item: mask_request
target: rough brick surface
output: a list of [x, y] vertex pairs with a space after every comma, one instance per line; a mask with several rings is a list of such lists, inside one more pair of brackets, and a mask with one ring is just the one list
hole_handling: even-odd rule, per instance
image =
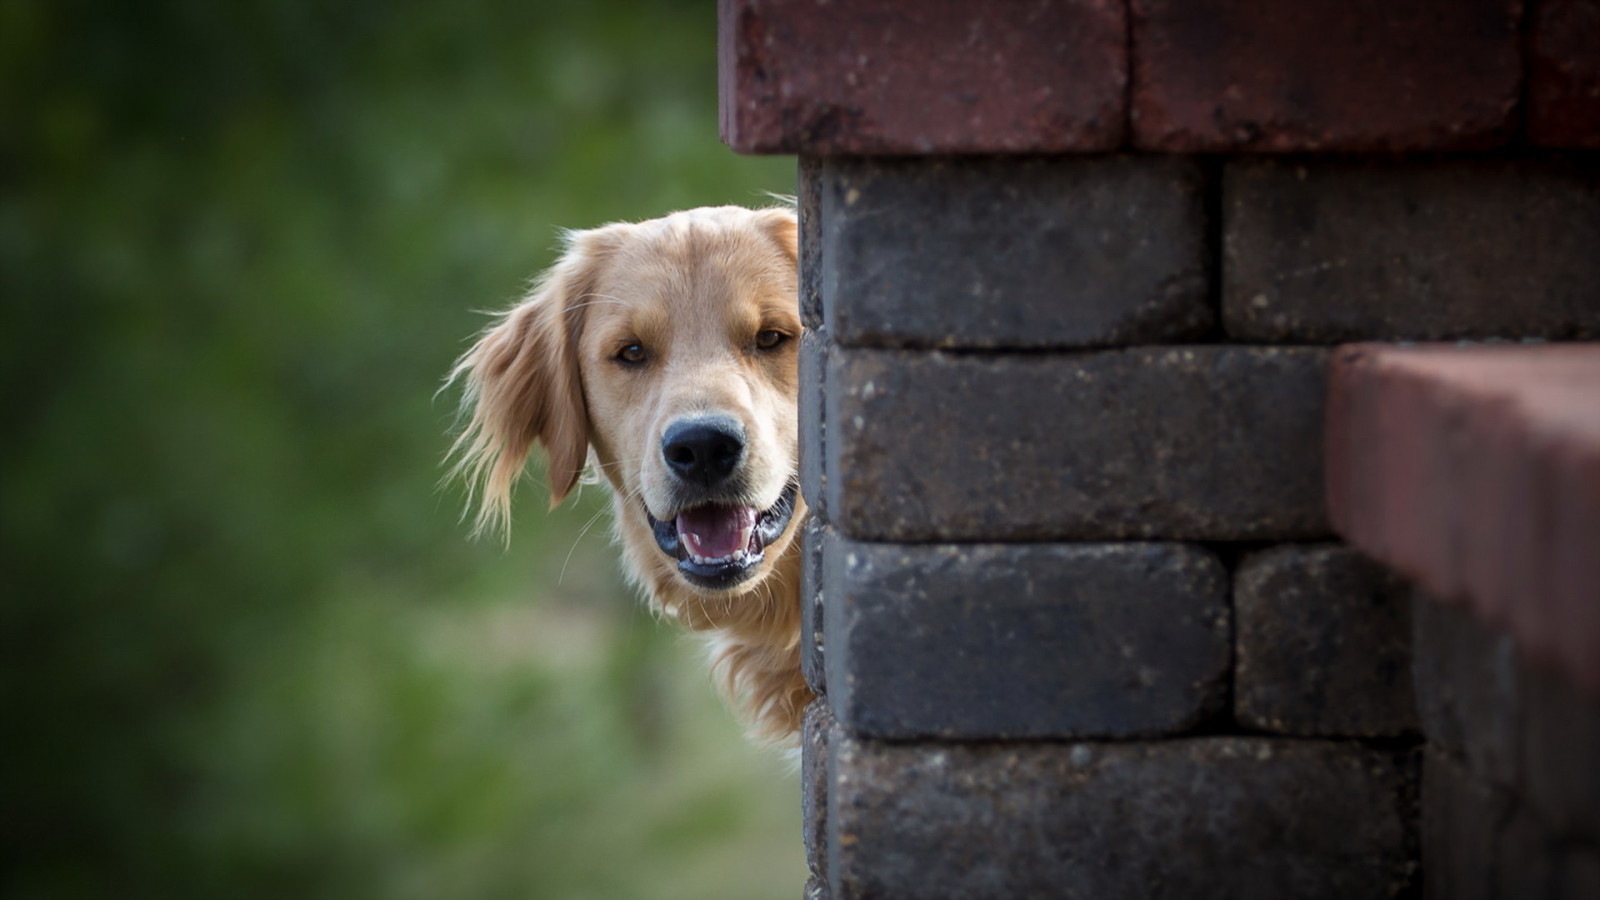
[[808, 706], [803, 717], [801, 749], [801, 768], [802, 790], [801, 804], [802, 830], [808, 867], [813, 874], [827, 877], [826, 838], [828, 776], [828, 741], [835, 724], [833, 716], [825, 701], [817, 699]]
[[1130, 737], [1182, 732], [1224, 706], [1230, 655], [1226, 570], [1209, 551], [1177, 544], [889, 545], [839, 541], [825, 546], [829, 699], [841, 721], [858, 734], [882, 738]]
[[930, 745], [863, 742], [835, 733], [832, 743], [829, 839], [834, 897], [957, 898], [1030, 897], [1089, 898], [1336, 898], [1393, 896], [1413, 878], [1414, 846], [1408, 824], [1415, 803], [1414, 762], [1409, 754], [1372, 751], [1350, 743], [1221, 738], [1139, 743], [1055, 745]]
[[1291, 539], [1320, 537], [1328, 533], [1322, 503], [1321, 440], [1325, 352], [1314, 348], [1200, 347], [1048, 355], [1005, 356], [832, 349], [828, 366], [827, 504], [832, 525], [847, 537], [886, 541], [1043, 539], [1112, 540], [1132, 537], [1175, 539]]
[[1483, 148], [1502, 144], [1513, 132], [1521, 79], [1518, 0], [1306, 0], [1289, 5], [1237, 0], [1132, 0], [1133, 79], [1132, 128], [1136, 146], [1166, 151], [1261, 150], [1372, 151]]
[[824, 612], [823, 574], [823, 551], [828, 529], [820, 517], [813, 515], [807, 522], [802, 535], [804, 560], [802, 571], [801, 601], [801, 659], [802, 673], [813, 692], [820, 696], [826, 693], [823, 634]]
[[799, 462], [801, 489], [812, 515], [826, 518], [828, 493], [825, 466], [827, 435], [827, 424], [824, 420], [828, 348], [829, 340], [826, 330], [806, 330], [801, 337], [798, 367], [800, 386], [798, 401], [800, 432]]
[[825, 325], [820, 284], [822, 261], [821, 255], [823, 164], [823, 158], [806, 156], [799, 159], [797, 204], [799, 228], [799, 283], [801, 316], [804, 327], [808, 329], [820, 329]]
[[1410, 588], [1386, 569], [1344, 545], [1285, 545], [1251, 554], [1241, 561], [1234, 575], [1236, 666], [1234, 689], [1235, 717], [1244, 726], [1282, 733], [1336, 736], [1393, 736], [1415, 732], [1418, 726], [1411, 686]]
[[1464, 761], [1475, 776], [1498, 785], [1516, 786], [1522, 766], [1520, 740], [1522, 721], [1519, 659], [1510, 639], [1487, 628], [1456, 607], [1445, 606], [1417, 591], [1412, 608], [1414, 665], [1413, 678], [1419, 716], [1429, 743]]
[[1530, 41], [1527, 128], [1529, 140], [1541, 146], [1600, 148], [1600, 48], [1600, 0], [1534, 0]]
[[1229, 337], [1247, 340], [1312, 342], [1470, 337], [1600, 337], [1600, 225], [1600, 168], [1591, 161], [1525, 159], [1355, 162], [1264, 160], [1229, 162], [1223, 175], [1223, 321]]
[[1037, 348], [1181, 341], [1205, 334], [1216, 318], [1208, 300], [1202, 172], [1195, 161], [1176, 157], [1016, 158], [828, 159], [821, 168], [823, 298], [833, 339], [842, 345]]
[[1327, 435], [1329, 506], [1339, 532], [1368, 554], [1403, 572], [1440, 597], [1464, 601], [1487, 621], [1506, 622], [1522, 648], [1536, 660], [1555, 663], [1592, 692], [1600, 693], [1600, 552], [1600, 387], [1600, 345], [1528, 347], [1416, 348], [1360, 345], [1338, 351], [1330, 384]]
[[1111, 149], [1122, 141], [1125, 115], [1126, 50], [1124, 5], [1114, 0], [1047, 0], [998, 8], [957, 0], [853, 0], [847, 4], [796, 0], [720, 0], [719, 5], [719, 88], [722, 138], [731, 148], [746, 153], [883, 154], [1050, 152]]

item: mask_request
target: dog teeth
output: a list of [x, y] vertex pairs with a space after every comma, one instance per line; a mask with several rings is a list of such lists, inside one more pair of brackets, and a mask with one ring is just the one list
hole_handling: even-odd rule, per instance
[[749, 556], [748, 551], [742, 550], [722, 557], [710, 558], [698, 556], [692, 553], [689, 554], [691, 560], [700, 565], [718, 565], [736, 562], [741, 562]]

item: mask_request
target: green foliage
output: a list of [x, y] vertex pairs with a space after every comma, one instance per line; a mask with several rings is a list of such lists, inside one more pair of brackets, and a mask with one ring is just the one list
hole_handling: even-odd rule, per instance
[[433, 394], [464, 342], [550, 260], [557, 229], [793, 191], [793, 160], [738, 159], [716, 142], [712, 3], [270, 1], [0, 0], [0, 380], [6, 423], [0, 450], [0, 643], [6, 733], [0, 754], [0, 894], [19, 897], [791, 897], [801, 878], [792, 774], [781, 760], [746, 749], [712, 697], [694, 647], [649, 620], [619, 584], [597, 492], [547, 517], [537, 490], [524, 490], [512, 546], [466, 540], [458, 487], [438, 487], [455, 398]]

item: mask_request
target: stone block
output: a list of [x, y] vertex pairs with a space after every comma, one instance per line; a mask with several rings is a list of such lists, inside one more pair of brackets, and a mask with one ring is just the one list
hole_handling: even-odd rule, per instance
[[825, 326], [820, 283], [822, 270], [822, 212], [823, 158], [806, 156], [799, 159], [797, 205], [799, 229], [799, 281], [801, 317], [803, 326], [811, 331]]
[[1223, 172], [1223, 325], [1229, 337], [1243, 340], [1285, 342], [1506, 337], [1579, 338], [1600, 336], [1600, 253], [1600, 165], [1577, 159], [1537, 158], [1516, 160], [1340, 161], [1253, 160], [1228, 162]]
[[1474, 776], [1508, 788], [1517, 785], [1521, 764], [1520, 742], [1521, 718], [1519, 659], [1511, 639], [1484, 626], [1458, 606], [1447, 606], [1417, 591], [1413, 601], [1413, 678], [1419, 715], [1427, 739], [1443, 751], [1463, 760]]
[[1217, 319], [1208, 297], [1204, 179], [1198, 162], [1180, 157], [943, 158], [829, 159], [821, 167], [822, 296], [833, 339], [841, 345], [989, 348], [1031, 348], [1176, 342], [1204, 336]]
[[829, 342], [826, 330], [807, 330], [801, 336], [798, 363], [799, 388], [798, 407], [800, 441], [799, 454], [800, 489], [813, 516], [827, 517], [827, 476], [825, 471], [827, 424], [825, 420], [827, 365]]
[[820, 517], [813, 515], [808, 520], [802, 533], [803, 555], [801, 598], [801, 666], [804, 677], [814, 693], [820, 696], [826, 693], [824, 630], [823, 553], [828, 528]]
[[1241, 0], [1132, 0], [1132, 129], [1135, 146], [1164, 151], [1402, 151], [1487, 148], [1504, 144], [1514, 131], [1522, 78], [1519, 0], [1303, 0], [1288, 6]]
[[835, 727], [833, 715], [825, 700], [817, 699], [807, 706], [802, 721], [801, 752], [801, 772], [802, 792], [801, 803], [802, 831], [808, 867], [813, 874], [827, 877], [826, 838], [828, 776], [828, 737]]
[[835, 713], [854, 733], [881, 738], [955, 738], [1128, 737], [1177, 733], [1193, 727], [1225, 706], [1230, 658], [1226, 570], [1204, 549], [1176, 544], [886, 545], [837, 540], [825, 546], [827, 680]]
[[1234, 575], [1236, 662], [1234, 689], [1235, 718], [1247, 727], [1289, 734], [1364, 737], [1397, 736], [1418, 731], [1411, 681], [1410, 589], [1402, 579], [1345, 545], [1283, 545], [1251, 554], [1242, 559]]
[[1529, 140], [1538, 146], [1600, 148], [1600, 49], [1600, 0], [1537, 0], [1532, 4], [1529, 54], [1527, 131]]
[[1415, 762], [1410, 752], [1370, 750], [1354, 743], [1272, 739], [1208, 738], [1142, 743], [1070, 744], [906, 744], [863, 741], [835, 732], [830, 748], [829, 853], [834, 898], [960, 898], [1029, 897], [1084, 898], [1337, 898], [1394, 896], [1407, 890], [1415, 877]]
[[720, 0], [718, 5], [720, 129], [723, 140], [737, 152], [821, 155], [1043, 153], [1112, 149], [1121, 143], [1125, 127], [1126, 41], [1124, 4], [1105, 0], [1058, 0], [1009, 6], [1001, 15], [985, 5], [956, 0], [854, 0], [848, 3], [796, 2], [789, 0]]
[[889, 541], [1193, 539], [1200, 540], [1279, 540], [1326, 536], [1321, 455], [1326, 352], [1316, 348], [1195, 347], [1001, 356], [833, 348], [828, 363], [826, 501], [831, 524], [848, 538]]

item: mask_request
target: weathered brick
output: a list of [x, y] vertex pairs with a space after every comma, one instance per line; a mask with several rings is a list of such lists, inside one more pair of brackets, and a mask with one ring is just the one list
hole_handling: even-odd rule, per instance
[[1439, 595], [1465, 603], [1485, 620], [1504, 623], [1523, 651], [1537, 662], [1558, 664], [1581, 686], [1600, 695], [1600, 556], [1600, 423], [1600, 344], [1566, 344], [1545, 346], [1437, 347], [1352, 346], [1338, 350], [1332, 370], [1327, 415], [1328, 502], [1335, 524], [1345, 539]]
[[802, 830], [808, 868], [815, 875], [827, 876], [827, 837], [828, 743], [830, 733], [834, 730], [835, 720], [825, 700], [819, 699], [808, 705], [802, 721], [801, 764], [802, 795], [801, 800]]
[[1522, 794], [1558, 838], [1590, 843], [1600, 849], [1600, 698], [1578, 689], [1563, 672], [1539, 666], [1527, 666], [1521, 674], [1521, 721]]
[[822, 268], [822, 212], [823, 160], [818, 157], [804, 156], [799, 159], [797, 207], [799, 228], [799, 284], [801, 317], [804, 328], [813, 330], [823, 328], [825, 324], [820, 284]]
[[1241, 725], [1292, 734], [1339, 736], [1390, 736], [1416, 732], [1418, 726], [1411, 686], [1410, 589], [1399, 577], [1345, 545], [1284, 545], [1248, 555], [1239, 565], [1234, 576], [1236, 635], [1235, 715]]
[[1230, 657], [1226, 570], [1209, 551], [1178, 544], [887, 545], [835, 540], [824, 546], [830, 700], [840, 720], [857, 733], [879, 738], [1126, 737], [1181, 733], [1224, 706]]
[[1428, 741], [1441, 749], [1463, 760], [1475, 776], [1506, 787], [1517, 785], [1521, 764], [1519, 741], [1522, 720], [1518, 658], [1510, 638], [1494, 632], [1457, 607], [1446, 606], [1417, 591], [1413, 604], [1414, 662], [1413, 678], [1419, 715]]
[[1224, 738], [1105, 744], [889, 744], [856, 740], [836, 731], [831, 740], [829, 850], [834, 897], [957, 898], [1030, 897], [1089, 898], [1336, 898], [1393, 896], [1407, 888], [1414, 876], [1415, 763], [1410, 754], [1370, 750], [1349, 742]]
[[1362, 339], [1522, 337], [1568, 338], [1600, 336], [1600, 210], [1600, 165], [1549, 158], [1545, 159], [1357, 162], [1256, 160], [1229, 162], [1223, 174], [1223, 323], [1228, 336], [1244, 340], [1330, 342]]
[[827, 475], [825, 469], [827, 434], [827, 424], [825, 420], [827, 364], [829, 341], [826, 330], [806, 330], [801, 337], [798, 364], [799, 389], [798, 406], [800, 440], [799, 455], [800, 489], [812, 514], [821, 517], [827, 517]]
[[859, 0], [834, 4], [796, 0], [719, 0], [719, 89], [722, 139], [737, 152], [822, 154], [1033, 153], [1111, 149], [1121, 143], [1125, 125], [1126, 43], [1124, 5], [1112, 0], [1061, 0], [1009, 5], [1002, 11], [963, 0]]
[[1132, 131], [1136, 146], [1166, 151], [1253, 150], [1379, 151], [1482, 148], [1500, 145], [1512, 134], [1520, 87], [1519, 0], [1302, 0], [1289, 6], [1242, 0], [1132, 0]]
[[988, 158], [829, 159], [821, 166], [823, 300], [833, 339], [842, 345], [1037, 348], [1181, 341], [1204, 335], [1216, 319], [1208, 298], [1202, 170], [1195, 161], [1180, 157]]
[[802, 533], [803, 553], [801, 596], [801, 666], [804, 677], [814, 693], [820, 696], [826, 693], [823, 632], [824, 615], [823, 550], [828, 528], [820, 517], [813, 514], [808, 520]]
[[1321, 444], [1326, 352], [1315, 348], [1196, 347], [1011, 356], [832, 349], [828, 366], [826, 489], [830, 523], [847, 537], [889, 541], [1055, 539], [1303, 539], [1327, 535], [1323, 505]]
[[1540, 146], [1600, 148], [1600, 48], [1600, 0], [1534, 0], [1529, 45], [1527, 134], [1532, 142]]

